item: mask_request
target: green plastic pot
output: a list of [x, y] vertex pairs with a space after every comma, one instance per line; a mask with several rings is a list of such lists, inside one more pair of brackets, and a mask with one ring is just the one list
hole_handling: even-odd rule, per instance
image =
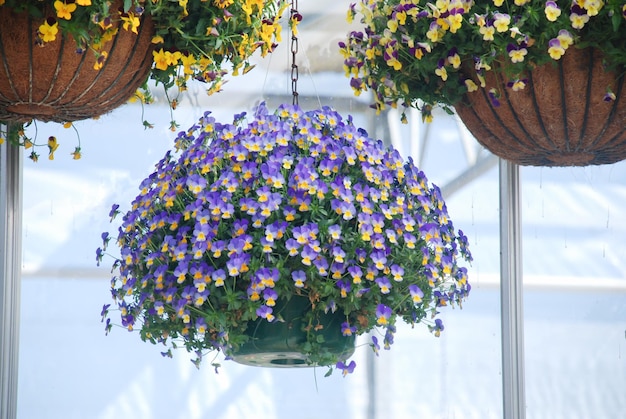
[[[307, 298], [296, 296], [285, 302], [278, 301], [273, 312], [277, 318], [282, 317], [283, 321], [277, 321], [269, 322], [261, 319], [251, 322], [247, 330], [250, 339], [231, 355], [236, 363], [252, 366], [287, 368], [304, 367], [311, 367], [316, 365], [302, 352], [306, 341], [306, 331], [304, 330], [303, 317], [311, 308], [311, 304]], [[329, 313], [321, 316], [318, 321], [323, 327], [319, 332], [324, 338], [322, 345], [324, 350], [336, 355], [341, 360], [347, 359], [354, 353], [355, 336], [342, 336], [341, 326], [344, 316]]]

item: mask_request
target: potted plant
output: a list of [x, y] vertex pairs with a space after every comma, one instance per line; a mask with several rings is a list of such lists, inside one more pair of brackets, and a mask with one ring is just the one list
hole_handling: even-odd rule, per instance
[[[115, 240], [120, 254], [114, 257], [111, 292], [124, 329], [138, 330], [142, 340], [165, 345], [164, 355], [172, 356], [172, 349], [180, 346], [197, 355], [197, 365], [207, 352], [217, 351], [244, 364], [274, 366], [324, 365], [351, 372], [355, 364], [349, 361], [354, 337], [375, 330], [371, 346], [378, 349], [378, 333], [386, 349], [392, 344], [397, 321], [423, 324], [438, 336], [444, 325], [437, 315], [442, 306], [460, 304], [470, 291], [466, 269], [457, 262], [471, 259], [465, 236], [453, 226], [440, 192], [411, 161], [403, 162], [398, 152], [369, 137], [366, 132], [328, 107], [306, 112], [294, 105], [281, 105], [273, 114], [261, 103], [248, 121], [245, 112], [235, 116], [233, 123], [219, 123], [207, 111], [192, 128], [178, 134], [175, 152], [168, 152], [139, 187], [141, 191], [124, 215]], [[100, 263], [112, 237], [105, 232], [96, 258]], [[260, 332], [274, 329], [280, 336], [264, 342]], [[112, 328], [109, 303], [103, 309], [107, 332]], [[121, 212], [117, 203], [110, 212], [112, 219]]]
[[[371, 90], [377, 110], [396, 105], [421, 109], [424, 119], [431, 120], [433, 107], [439, 106], [449, 112], [454, 109], [480, 143], [499, 156], [520, 164], [557, 166], [613, 163], [626, 158], [626, 137], [623, 122], [626, 117], [626, 92], [623, 88], [623, 76], [626, 59], [626, 5], [617, 1], [546, 1], [542, 0], [446, 1], [442, 2], [391, 0], [359, 2], [364, 31], [354, 31], [340, 46], [345, 57], [345, 67], [356, 93]], [[354, 18], [358, 8], [352, 5], [348, 18]]]
[[[32, 120], [51, 121], [65, 123], [98, 116], [112, 110], [129, 100], [135, 93], [146, 102], [152, 101], [147, 78], [152, 86], [162, 84], [166, 90], [174, 87], [183, 90], [190, 79], [205, 81], [209, 94], [220, 90], [227, 72], [237, 74], [251, 70], [250, 57], [258, 51], [262, 57], [271, 52], [280, 38], [281, 27], [278, 21], [286, 7], [283, 0], [252, 1], [248, 0], [205, 1], [201, 0], [170, 1], [165, 0], [1, 0], [0, 8], [0, 121], [13, 123], [6, 135], [11, 142], [29, 148], [37, 142], [24, 136], [24, 125]], [[176, 108], [176, 98], [169, 98], [171, 108]], [[55, 138], [54, 147], [50, 148], [50, 158], [58, 145]], [[33, 150], [30, 157], [36, 160], [38, 154]], [[80, 158], [80, 146], [74, 156]]]

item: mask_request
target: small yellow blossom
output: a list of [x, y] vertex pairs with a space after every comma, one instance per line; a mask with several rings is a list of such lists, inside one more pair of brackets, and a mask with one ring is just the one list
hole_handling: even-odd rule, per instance
[[500, 13], [495, 13], [494, 16], [494, 26], [498, 32], [506, 32], [508, 29], [510, 23], [510, 19], [511, 19], [509, 15]]
[[224, 84], [220, 81], [221, 82], [214, 83], [211, 87], [211, 88], [207, 90], [207, 94], [210, 95], [221, 91], [222, 89], [222, 84]]
[[564, 48], [559, 45], [555, 46], [550, 46], [548, 49], [548, 53], [553, 60], [558, 60], [565, 54], [566, 50], [565, 48]]
[[558, 5], [553, 1], [546, 1], [546, 6], [544, 10], [547, 20], [551, 21], [552, 22], [556, 21], [559, 16], [561, 15], [561, 9], [559, 9]]
[[387, 59], [387, 63], [389, 66], [394, 68], [394, 70], [399, 71], [402, 67], [402, 63], [395, 58], [390, 58], [388, 61]]
[[356, 16], [355, 4], [351, 4], [347, 12], [346, 20], [348, 23], [352, 23], [354, 21], [354, 17]]
[[209, 57], [202, 56], [200, 59], [197, 63], [198, 66], [201, 72], [203, 72], [207, 70], [211, 64], [212, 63], [212, 59]]
[[264, 50], [268, 50], [268, 47], [271, 47], [273, 43], [272, 38], [274, 34], [275, 28], [273, 25], [267, 24], [262, 24], [261, 29], [258, 33], [265, 46]]
[[488, 41], [493, 41], [494, 39], [495, 28], [492, 26], [483, 26], [479, 28], [479, 33], [483, 36], [483, 40]]
[[519, 91], [524, 89], [526, 85], [526, 81], [525, 80], [517, 79], [512, 82], [511, 87], [513, 91]]
[[167, 61], [167, 62], [169, 66], [173, 66], [177, 65], [183, 54], [179, 51], [173, 52], [166, 51], [165, 54]]
[[105, 17], [105, 18], [99, 21], [98, 24], [103, 30], [106, 30], [112, 27], [113, 26], [112, 19], [109, 17]]
[[183, 17], [189, 16], [188, 15], [187, 6], [188, 0], [178, 0], [179, 5], [182, 9], [183, 7]]
[[603, 7], [604, 3], [602, 0], [584, 0], [582, 6], [586, 11], [588, 16], [596, 16], [601, 8]]
[[578, 29], [582, 29], [584, 26], [589, 20], [589, 15], [585, 14], [583, 15], [579, 15], [573, 12], [570, 16], [570, 20], [573, 28]]
[[71, 19], [71, 14], [76, 10], [77, 6], [75, 3], [67, 3], [63, 1], [57, 0], [54, 2], [54, 6], [58, 18], [69, 20]]
[[103, 66], [108, 56], [108, 52], [106, 51], [101, 51], [98, 55], [95, 62], [93, 66], [94, 70], [100, 70]]
[[144, 98], [144, 94], [143, 94], [140, 89], [136, 90], [134, 94], [128, 99], [128, 103], [134, 103], [138, 101], [139, 101], [143, 102]]
[[387, 26], [392, 33], [394, 33], [397, 31], [398, 25], [398, 21], [396, 20], [391, 19], [387, 21]]
[[448, 19], [450, 29], [449, 29], [451, 33], [456, 33], [458, 29], [460, 29], [462, 26], [463, 21], [463, 17], [461, 13], [457, 13], [453, 15], [451, 15]]
[[444, 81], [446, 81], [448, 77], [447, 71], [445, 67], [440, 67], [435, 70], [435, 74], [436, 74]]
[[58, 22], [54, 21], [54, 22], [51, 26], [47, 19], [38, 27], [39, 35], [44, 42], [51, 42], [55, 40], [58, 33]]
[[49, 158], [49, 160], [54, 160], [54, 153], [58, 148], [59, 146], [56, 137], [52, 136], [50, 136], [48, 140]]
[[104, 45], [110, 41], [116, 36], [118, 32], [118, 28], [114, 28], [113, 29], [111, 25], [109, 25], [109, 29], [104, 32], [97, 43], [95, 41], [92, 45], [92, 48], [96, 51], [100, 51], [103, 47]]
[[429, 40], [434, 43], [438, 42], [442, 39], [445, 34], [445, 31], [439, 26], [433, 25], [433, 27], [428, 31], [426, 35]]
[[194, 72], [192, 67], [197, 63], [193, 54], [189, 54], [187, 55], [182, 55], [180, 59], [184, 69], [184, 73], [190, 75], [194, 73]]
[[565, 50], [558, 39], [552, 39], [549, 43], [549, 45], [548, 52], [551, 58], [555, 60], [559, 60], [565, 52]]
[[73, 157], [74, 160], [77, 160], [81, 158], [82, 156], [81, 152], [81, 148], [80, 147], [76, 147], [74, 151], [71, 153], [70, 153]]
[[129, 14], [122, 14], [121, 18], [123, 22], [123, 26], [122, 24], [124, 30], [131, 30], [133, 33], [138, 34], [138, 28], [140, 25], [140, 21], [139, 17], [132, 13], [127, 13]]
[[474, 81], [470, 79], [466, 79], [464, 82], [466, 86], [468, 92], [474, 92], [474, 91], [478, 90], [478, 87]]
[[512, 62], [515, 63], [523, 62], [525, 57], [527, 53], [528, 52], [526, 48], [522, 48], [518, 49], [514, 49], [510, 51], [509, 52], [509, 56]]
[[458, 53], [454, 53], [454, 54], [448, 57], [448, 62], [453, 68], [457, 69], [460, 67], [461, 63], [461, 59]]
[[153, 60], [156, 68], [160, 70], [167, 70], [168, 66], [169, 66], [168, 61], [166, 54], [162, 48], [158, 51], [153, 51]]
[[217, 7], [223, 9], [227, 8], [228, 7], [233, 4], [234, 0], [213, 0], [213, 4]]
[[564, 49], [566, 49], [573, 44], [574, 40], [574, 39], [571, 33], [570, 33], [566, 30], [560, 30], [558, 35], [557, 38]]

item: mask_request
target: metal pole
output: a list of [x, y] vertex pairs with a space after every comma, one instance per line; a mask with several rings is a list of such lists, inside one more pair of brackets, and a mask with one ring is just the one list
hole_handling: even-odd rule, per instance
[[[365, 418], [368, 419], [377, 419], [377, 399], [379, 395], [379, 391], [377, 389], [378, 385], [380, 384], [377, 379], [376, 368], [376, 356], [373, 350], [368, 350], [366, 354], [366, 365], [367, 383], [368, 399], [366, 407]], [[371, 339], [371, 335], [367, 334], [368, 339]]]
[[19, 350], [20, 278], [21, 250], [22, 158], [22, 148], [7, 143], [0, 146], [0, 419], [15, 419], [17, 414], [18, 354]]
[[501, 258], [501, 323], [502, 345], [503, 390], [503, 418], [508, 419], [525, 419], [524, 351], [523, 332], [523, 294], [521, 240], [520, 188], [519, 167], [500, 158], [499, 168], [500, 194], [500, 236]]

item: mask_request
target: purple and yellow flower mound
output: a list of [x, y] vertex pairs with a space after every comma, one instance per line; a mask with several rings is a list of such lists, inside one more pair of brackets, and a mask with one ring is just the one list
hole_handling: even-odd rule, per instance
[[[120, 248], [111, 290], [125, 328], [140, 330], [142, 339], [175, 347], [180, 344], [198, 355], [215, 349], [228, 353], [247, 339], [244, 334], [248, 322], [261, 318], [269, 322], [281, 321], [274, 304], [297, 295], [307, 297], [314, 307], [306, 319], [310, 358], [328, 366], [342, 360], [324, 358], [324, 354], [316, 353], [320, 314], [333, 311], [340, 319], [343, 335], [360, 335], [380, 326], [386, 347], [392, 344], [397, 318], [413, 324], [422, 322], [438, 334], [443, 328], [434, 319], [442, 306], [459, 304], [470, 292], [466, 268], [457, 264], [462, 259], [471, 260], [465, 235], [453, 227], [440, 192], [411, 162], [403, 162], [398, 152], [368, 137], [367, 133], [329, 108], [305, 112], [296, 106], [284, 105], [271, 114], [262, 103], [248, 119], [245, 114], [236, 115], [233, 124], [218, 123], [208, 111], [194, 126], [178, 135], [175, 152], [168, 152], [140, 186], [140, 193], [124, 215], [117, 239]], [[116, 205], [110, 215], [120, 213]], [[99, 260], [106, 249], [98, 249]]]

